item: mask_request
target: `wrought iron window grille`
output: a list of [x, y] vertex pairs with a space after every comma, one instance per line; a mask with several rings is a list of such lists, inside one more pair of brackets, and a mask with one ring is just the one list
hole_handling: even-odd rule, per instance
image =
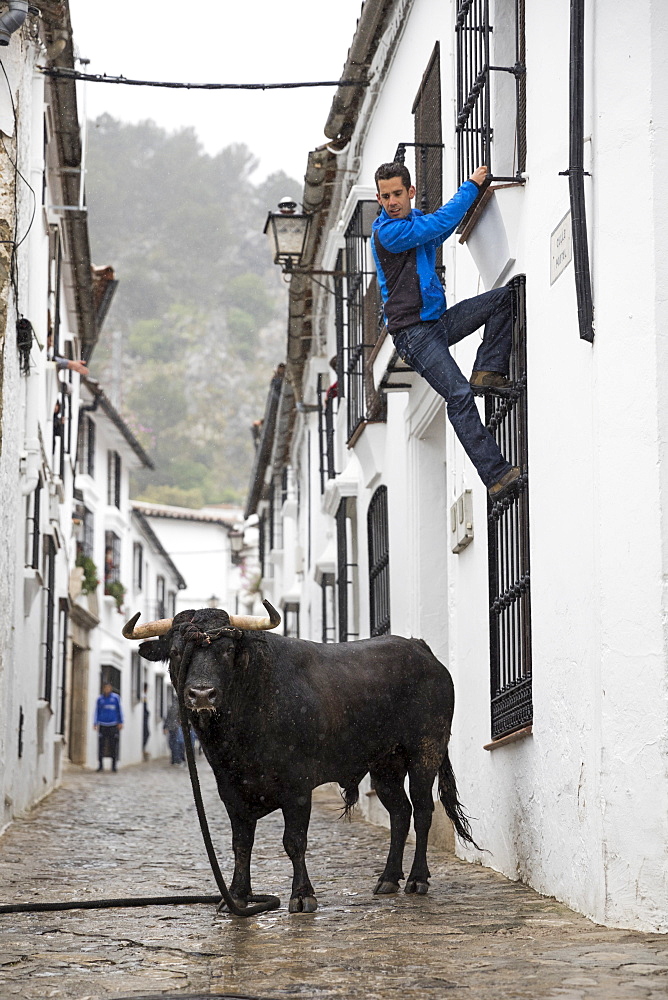
[[367, 516], [369, 563], [370, 633], [371, 637], [390, 633], [390, 582], [389, 559], [389, 533], [387, 487], [381, 485], [372, 496], [369, 506]]
[[373, 392], [373, 384], [367, 362], [380, 334], [379, 317], [381, 313], [380, 298], [370, 244], [372, 210], [375, 218], [377, 202], [359, 201], [345, 233], [345, 257], [347, 267], [345, 309], [345, 323], [340, 327], [345, 336], [342, 344], [337, 346], [337, 355], [343, 360], [344, 386], [343, 394], [347, 401], [347, 432], [349, 441], [360, 426], [367, 421], [384, 419], [384, 399]]
[[334, 573], [323, 573], [321, 583], [322, 599], [321, 620], [322, 624], [321, 639], [322, 643], [332, 643], [336, 641], [335, 598], [335, 592], [336, 582]]
[[488, 498], [488, 561], [489, 595], [491, 720], [492, 739], [496, 739], [529, 725], [533, 718], [532, 695], [532, 656], [529, 543], [528, 438], [526, 354], [525, 278], [522, 274], [512, 279], [513, 341], [510, 375], [517, 391], [503, 398], [488, 396], [485, 403], [486, 424], [509, 462], [522, 470], [519, 493], [514, 497], [497, 503]]
[[[489, 0], [459, 0], [456, 17], [457, 115], [455, 128], [457, 143], [458, 185], [463, 183], [479, 165], [488, 165], [488, 181], [523, 183], [526, 160], [526, 81], [524, 27], [524, 0], [514, 0], [514, 47], [515, 59], [512, 65], [495, 65], [491, 63], [490, 40], [493, 30], [490, 20]], [[512, 173], [494, 172], [494, 130], [492, 119], [491, 73], [509, 74], [515, 79], [514, 152]]]
[[349, 498], [344, 498], [340, 503], [335, 516], [336, 526], [337, 556], [337, 572], [336, 583], [337, 605], [338, 639], [342, 643], [358, 637], [358, 633], [350, 631], [350, 609], [353, 587], [355, 586], [354, 575], [357, 568], [357, 562], [350, 559], [348, 539], [348, 526], [352, 521], [352, 513], [349, 504], [355, 503]]
[[335, 477], [335, 416], [337, 411], [338, 397], [338, 383], [336, 387], [336, 392], [331, 391], [333, 386], [325, 383], [325, 372], [318, 375], [317, 391], [318, 407], [317, 405], [318, 417], [319, 454], [320, 493], [324, 493], [326, 481]]

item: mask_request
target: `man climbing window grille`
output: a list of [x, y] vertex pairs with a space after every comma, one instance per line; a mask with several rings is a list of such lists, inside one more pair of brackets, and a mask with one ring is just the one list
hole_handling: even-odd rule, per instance
[[[507, 287], [498, 288], [447, 307], [444, 291], [435, 269], [436, 249], [451, 235], [475, 201], [488, 171], [485, 166], [478, 167], [447, 204], [426, 215], [410, 206], [416, 192], [406, 165], [394, 162], [381, 165], [376, 172], [377, 199], [383, 210], [373, 224], [371, 243], [384, 305], [385, 320], [399, 356], [427, 381], [446, 401], [448, 416], [461, 443], [494, 502], [515, 494], [522, 471], [508, 462], [480, 418], [473, 394], [506, 394], [514, 390], [508, 376], [512, 338], [511, 293]], [[448, 348], [484, 325], [484, 336], [477, 353], [470, 382], [464, 377]]]

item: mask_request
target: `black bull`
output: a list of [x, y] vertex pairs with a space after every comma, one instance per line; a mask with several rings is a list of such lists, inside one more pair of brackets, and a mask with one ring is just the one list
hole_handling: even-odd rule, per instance
[[[250, 864], [257, 820], [279, 808], [284, 815], [284, 847], [293, 865], [294, 875], [289, 910], [312, 912], [318, 903], [304, 863], [313, 789], [327, 781], [340, 784], [347, 812], [357, 803], [359, 782], [369, 772], [377, 795], [390, 814], [391, 842], [386, 864], [374, 891], [381, 894], [397, 892], [403, 873], [403, 854], [412, 812], [416, 837], [415, 854], [404, 892], [424, 894], [428, 891], [427, 840], [432, 819], [434, 779], [438, 776], [440, 799], [460, 838], [473, 844], [469, 824], [459, 802], [448, 750], [454, 704], [452, 677], [422, 640], [388, 636], [339, 644], [324, 644], [232, 627], [225, 611], [207, 609], [178, 613], [166, 635], [138, 646], [140, 654], [148, 660], [169, 660], [172, 683], [183, 691], [188, 713], [216, 779], [218, 791], [231, 821], [235, 866], [230, 892], [243, 905], [252, 894]], [[194, 640], [185, 678], [179, 675], [184, 649]], [[408, 774], [410, 801], [403, 787]]]

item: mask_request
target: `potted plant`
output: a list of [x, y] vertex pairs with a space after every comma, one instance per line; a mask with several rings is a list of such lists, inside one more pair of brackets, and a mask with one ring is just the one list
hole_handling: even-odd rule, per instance
[[105, 594], [113, 597], [116, 603], [117, 609], [119, 613], [122, 611], [124, 599], [126, 593], [126, 589], [120, 581], [114, 581], [114, 582], [107, 584], [105, 588]]
[[76, 559], [75, 565], [83, 570], [83, 577], [81, 585], [81, 590], [82, 594], [87, 595], [95, 593], [99, 583], [97, 568], [93, 560], [88, 556], [81, 554]]

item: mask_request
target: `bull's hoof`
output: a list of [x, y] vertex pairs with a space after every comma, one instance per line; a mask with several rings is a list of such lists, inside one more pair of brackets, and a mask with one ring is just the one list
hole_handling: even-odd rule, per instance
[[429, 886], [428, 882], [413, 880], [408, 880], [403, 891], [407, 894], [415, 894], [424, 895], [428, 894]]
[[290, 899], [288, 908], [290, 913], [308, 913], [315, 912], [318, 906], [316, 896], [309, 896], [301, 897], [297, 896]]
[[399, 887], [398, 883], [387, 881], [380, 878], [374, 890], [374, 894], [393, 894], [399, 892]]
[[[217, 913], [229, 913], [231, 912], [224, 900], [221, 900], [217, 907]], [[233, 897], [235, 903], [239, 909], [244, 909], [248, 905], [248, 901], [245, 899]]]

